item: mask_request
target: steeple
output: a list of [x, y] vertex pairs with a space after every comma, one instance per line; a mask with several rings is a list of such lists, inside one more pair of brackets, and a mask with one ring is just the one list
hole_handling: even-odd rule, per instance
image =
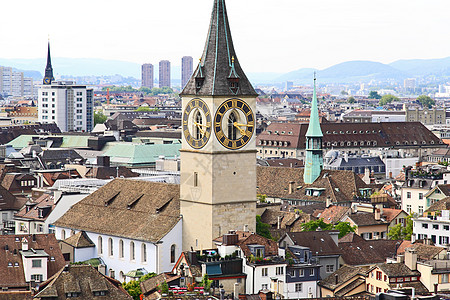
[[237, 58], [234, 48], [231, 35], [226, 8], [225, 0], [214, 0], [214, 3], [208, 35], [205, 46], [204, 51], [199, 64], [181, 94], [182, 95], [223, 96], [258, 96], [250, 83], [242, 69]]
[[48, 42], [48, 49], [47, 60], [47, 64], [45, 70], [45, 74], [43, 82], [43, 84], [49, 85], [50, 84], [54, 81], [52, 64], [51, 63], [50, 46], [50, 42]]
[[311, 106], [310, 119], [308, 129], [306, 135], [306, 137], [323, 137], [323, 134], [321, 130], [319, 118], [318, 104], [316, 92], [316, 78], [314, 73], [314, 82], [313, 97]]
[[304, 175], [304, 182], [307, 184], [311, 184], [319, 177], [323, 167], [322, 137], [323, 137], [320, 125], [317, 99], [316, 90], [316, 78], [314, 73], [314, 86], [313, 97], [311, 107], [310, 119], [308, 129], [306, 135], [306, 153]]

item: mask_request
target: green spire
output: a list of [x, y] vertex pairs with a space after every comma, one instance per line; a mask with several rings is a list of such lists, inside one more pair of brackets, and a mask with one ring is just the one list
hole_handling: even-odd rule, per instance
[[310, 119], [308, 129], [306, 135], [306, 137], [323, 137], [323, 136], [320, 125], [319, 119], [318, 104], [316, 92], [316, 77], [314, 72], [314, 86], [313, 97], [311, 107]]

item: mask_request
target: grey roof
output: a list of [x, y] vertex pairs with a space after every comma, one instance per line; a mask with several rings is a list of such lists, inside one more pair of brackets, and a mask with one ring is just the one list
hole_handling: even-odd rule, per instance
[[21, 255], [25, 257], [48, 257], [49, 255], [43, 250], [37, 250], [32, 249], [28, 250], [20, 250]]
[[[258, 95], [247, 78], [240, 65], [233, 45], [225, 4], [225, 0], [214, 0], [214, 4], [208, 36], [201, 60], [194, 73], [186, 85], [181, 95], [227, 96], [229, 95], [242, 96], [252, 96], [256, 97]], [[230, 88], [229, 79], [239, 81], [239, 88], [234, 91]], [[204, 81], [200, 89], [196, 88], [196, 81]]]
[[328, 163], [329, 166], [342, 167], [360, 167], [379, 166], [383, 166], [385, 165], [383, 161], [378, 157], [348, 157], [347, 159], [343, 157], [340, 157]]

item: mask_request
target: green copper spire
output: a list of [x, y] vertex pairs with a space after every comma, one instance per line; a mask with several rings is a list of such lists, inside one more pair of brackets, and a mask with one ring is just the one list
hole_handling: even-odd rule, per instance
[[316, 79], [314, 75], [314, 87], [313, 98], [311, 108], [310, 120], [308, 130], [306, 134], [306, 155], [305, 159], [304, 180], [305, 184], [311, 184], [319, 177], [321, 172], [323, 168], [322, 138], [323, 136], [320, 125], [316, 92]]
[[316, 92], [316, 78], [314, 74], [314, 86], [313, 97], [311, 107], [309, 126], [306, 135], [306, 137], [323, 137], [323, 136], [320, 125], [319, 119], [318, 104]]

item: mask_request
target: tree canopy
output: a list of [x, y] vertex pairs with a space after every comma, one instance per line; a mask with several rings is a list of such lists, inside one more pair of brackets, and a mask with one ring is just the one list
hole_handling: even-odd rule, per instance
[[98, 124], [102, 124], [106, 122], [107, 118], [107, 116], [106, 116], [101, 112], [94, 112], [94, 126]]
[[137, 111], [144, 112], [159, 111], [159, 108], [152, 108], [145, 106], [141, 106], [137, 109], [135, 110]]
[[412, 216], [413, 218], [412, 212], [406, 219], [406, 224], [404, 227], [403, 224], [399, 223], [392, 227], [391, 228], [388, 233], [388, 238], [394, 240], [411, 240], [411, 236], [413, 232], [413, 223]]
[[370, 91], [368, 98], [371, 99], [381, 99], [381, 97], [378, 93], [377, 91]]
[[338, 222], [336, 225], [332, 224], [325, 223], [323, 219], [319, 219], [317, 220], [313, 220], [302, 224], [302, 230], [305, 231], [315, 231], [319, 228], [322, 230], [338, 230], [339, 232], [339, 238], [341, 238], [351, 232], [355, 232], [356, 228], [356, 226], [351, 226], [349, 222]]
[[174, 94], [174, 92], [172, 88], [168, 87], [156, 88], [156, 87], [151, 89], [147, 87], [142, 87], [138, 89], [136, 89], [131, 86], [108, 86], [102, 88], [102, 91], [106, 91], [109, 87], [110, 92], [140, 92], [145, 95], [150, 96], [155, 96], [161, 94]]
[[399, 98], [391, 94], [386, 94], [388, 95], [383, 95], [380, 100], [379, 103], [380, 106], [383, 106], [394, 101], [398, 101], [399, 99]]
[[157, 275], [156, 273], [148, 273], [137, 280], [133, 280], [127, 283], [122, 283], [122, 287], [127, 291], [130, 296], [132, 296], [134, 300], [140, 300], [140, 296], [142, 293], [140, 286], [140, 283], [144, 281]]
[[431, 108], [434, 104], [435, 106], [435, 101], [430, 97], [425, 95], [421, 95], [415, 100], [419, 101], [422, 106], [425, 107]]
[[269, 239], [273, 239], [272, 238], [270, 231], [269, 232], [270, 225], [262, 222], [261, 217], [262, 216], [258, 215], [256, 217], [256, 233], [260, 235]]
[[347, 101], [347, 102], [351, 104], [356, 103], [356, 101], [354, 97], [352, 96], [350, 96]]

